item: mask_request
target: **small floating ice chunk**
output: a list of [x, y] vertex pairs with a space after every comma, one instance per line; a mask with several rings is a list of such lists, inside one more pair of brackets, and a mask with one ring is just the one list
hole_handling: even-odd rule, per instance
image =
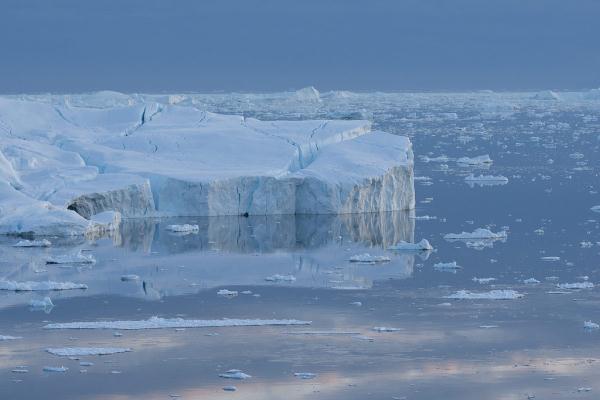
[[51, 297], [44, 297], [44, 298], [40, 300], [38, 299], [34, 299], [30, 300], [29, 304], [32, 309], [37, 309], [46, 310], [51, 309], [55, 306], [50, 298]]
[[509, 300], [521, 298], [524, 296], [518, 292], [514, 290], [492, 290], [488, 292], [472, 292], [465, 290], [461, 290], [445, 297], [452, 299], [479, 299], [502, 300]]
[[526, 279], [522, 282], [525, 284], [539, 284], [540, 282], [540, 281], [534, 278], [528, 278], [530, 279]]
[[222, 389], [225, 391], [230, 391], [232, 392], [237, 390], [237, 387], [233, 386], [224, 386]]
[[468, 176], [464, 178], [465, 182], [469, 184], [477, 184], [482, 186], [485, 185], [500, 185], [508, 183], [508, 178], [504, 176], [500, 175], [496, 176], [492, 175], [483, 175], [475, 176], [473, 173]]
[[238, 295], [238, 293], [237, 291], [233, 291], [226, 289], [222, 289], [217, 292], [217, 295], [230, 298], [234, 297]]
[[594, 246], [594, 243], [587, 241], [583, 241], [579, 244], [581, 248], [590, 248]]
[[40, 239], [42, 240], [22, 240], [13, 245], [13, 247], [49, 247], [51, 246], [51, 242], [49, 240], [45, 239]]
[[391, 261], [390, 257], [384, 256], [373, 256], [368, 253], [364, 253], [364, 254], [355, 255], [350, 257], [349, 260], [351, 262], [364, 264], [368, 264], [383, 263]]
[[272, 282], [292, 282], [296, 281], [296, 277], [292, 275], [284, 275], [276, 274], [265, 278], [265, 281]]
[[584, 328], [590, 330], [600, 329], [600, 325], [596, 323], [595, 323], [590, 320], [591, 321], [585, 321], [584, 324]]
[[600, 213], [600, 205], [596, 205], [596, 206], [591, 207], [591, 209], [593, 212], [597, 212]]
[[54, 291], [65, 290], [86, 289], [89, 287], [84, 284], [68, 282], [40, 281], [29, 281], [21, 282], [0, 280], [0, 290], [15, 291]]
[[497, 278], [478, 278], [474, 277], [472, 280], [475, 282], [482, 284], [485, 284], [490, 283], [497, 280], [495, 279]]
[[137, 281], [141, 278], [137, 275], [133, 274], [129, 274], [127, 275], [122, 275], [120, 279], [125, 282], [126, 281]]
[[480, 240], [484, 239], [493, 240], [503, 240], [507, 238], [507, 234], [504, 230], [496, 233], [484, 228], [479, 228], [471, 232], [451, 233], [444, 235], [444, 239], [452, 241], [455, 240]]
[[386, 327], [375, 327], [371, 329], [376, 332], [395, 332], [403, 330], [402, 328]]
[[581, 387], [576, 390], [579, 392], [590, 392], [592, 389], [593, 388], [585, 387]]
[[116, 348], [110, 347], [106, 348], [98, 347], [66, 347], [64, 348], [49, 348], [45, 350], [49, 353], [57, 356], [70, 357], [86, 356], [101, 355], [109, 355], [130, 352], [133, 350], [129, 348]]
[[594, 288], [594, 284], [590, 282], [578, 282], [574, 283], [560, 283], [556, 285], [559, 289], [589, 289]]
[[68, 368], [63, 366], [59, 367], [57, 367], [45, 366], [44, 368], [43, 366], [43, 371], [48, 372], [61, 372], [63, 373], [68, 371]]
[[437, 263], [433, 265], [433, 268], [437, 270], [454, 270], [462, 269], [462, 267], [457, 264], [456, 261], [452, 261], [454, 262], [442, 263], [444, 262]]
[[22, 337], [11, 336], [5, 335], [0, 335], [0, 341], [4, 341], [15, 340], [22, 339]]
[[306, 380], [315, 378], [317, 375], [316, 373], [304, 372], [298, 372], [293, 374], [295, 375], [293, 376], [300, 378], [300, 379], [304, 379]]
[[251, 375], [249, 375], [237, 369], [231, 369], [224, 373], [219, 374], [219, 377], [230, 379], [243, 380], [251, 378]]
[[483, 155], [474, 157], [462, 157], [457, 159], [456, 161], [458, 164], [474, 166], [479, 165], [488, 165], [492, 163], [493, 162], [489, 155], [485, 154], [487, 155]]
[[355, 306], [360, 307], [362, 306], [362, 302], [358, 301], [354, 301], [356, 302], [351, 302], [350, 304]]
[[29, 370], [25, 368], [19, 367], [20, 368], [16, 368], [10, 371], [13, 373], [17, 373], [21, 374], [28, 373], [29, 371]]
[[51, 257], [46, 260], [46, 264], [94, 264], [96, 261], [94, 257], [90, 254], [84, 254], [81, 250], [75, 254], [67, 255], [63, 255]]
[[157, 317], [156, 316], [145, 320], [100, 321], [84, 322], [54, 323], [45, 325], [43, 329], [100, 329], [123, 330], [160, 329], [189, 328], [222, 327], [255, 326], [277, 326], [300, 325], [310, 325], [311, 321], [307, 321], [288, 319], [232, 319], [210, 320], [188, 320], [180, 318], [174, 318], [170, 319]]
[[429, 251], [433, 250], [433, 246], [432, 246], [427, 239], [423, 239], [417, 243], [413, 243], [401, 241], [395, 245], [388, 247], [388, 250], [401, 251]]
[[169, 225], [165, 228], [169, 231], [179, 233], [195, 233], [199, 232], [199, 226], [197, 225], [185, 224], [179, 225], [173, 224], [175, 225]]
[[542, 262], [543, 261], [546, 261], [551, 262], [560, 261], [560, 257], [556, 256], [544, 256], [546, 257], [541, 257]]

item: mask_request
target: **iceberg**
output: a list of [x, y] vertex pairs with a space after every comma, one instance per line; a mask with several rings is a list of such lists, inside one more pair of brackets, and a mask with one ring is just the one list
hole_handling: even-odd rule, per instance
[[[413, 152], [410, 140], [406, 137], [373, 130], [368, 120], [351, 120], [264, 121], [233, 115], [221, 115], [198, 109], [184, 97], [177, 101], [171, 96], [132, 96], [109, 91], [85, 95], [0, 97], [0, 144], [0, 234], [51, 236], [83, 235], [94, 226], [91, 220], [95, 215], [110, 211], [120, 214], [122, 218], [215, 216], [228, 215], [333, 214], [408, 210], [414, 208]], [[302, 102], [320, 102], [319, 93], [312, 87], [295, 93]]]

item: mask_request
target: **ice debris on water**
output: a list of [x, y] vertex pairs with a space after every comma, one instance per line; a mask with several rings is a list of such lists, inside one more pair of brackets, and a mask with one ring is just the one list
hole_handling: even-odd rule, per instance
[[265, 281], [270, 282], [292, 282], [296, 281], [296, 277], [292, 275], [286, 275], [276, 274], [265, 278]]
[[523, 281], [524, 284], [539, 284], [540, 282], [540, 281], [534, 278], [528, 278]]
[[462, 267], [455, 262], [457, 261], [452, 261], [454, 262], [449, 262], [445, 263], [443, 262], [437, 263], [433, 265], [433, 268], [437, 270], [451, 270], [456, 271], [454, 270], [462, 269]]
[[485, 154], [487, 155], [483, 155], [474, 157], [461, 157], [456, 160], [457, 164], [467, 165], [471, 166], [482, 165], [488, 165], [492, 163], [493, 162], [489, 155]]
[[0, 280], [0, 290], [15, 291], [54, 291], [65, 290], [88, 289], [87, 285], [78, 283], [68, 282], [40, 281], [31, 281], [21, 282]]
[[315, 378], [317, 375], [316, 373], [304, 372], [296, 372], [298, 373], [294, 373], [294, 376], [299, 378], [302, 379], [306, 379], [306, 380]]
[[476, 240], [480, 239], [497, 240], [503, 240], [507, 238], [507, 234], [506, 231], [502, 231], [495, 233], [488, 229], [482, 228], [478, 228], [472, 232], [450, 233], [444, 235], [444, 239], [452, 241], [457, 240]]
[[11, 336], [7, 335], [0, 335], [0, 341], [4, 341], [15, 340], [22, 339], [22, 337]]
[[174, 225], [168, 225], [166, 228], [168, 231], [178, 233], [198, 233], [199, 231], [199, 226], [197, 225], [186, 224], [178, 225], [172, 224]]
[[57, 367], [45, 366], [44, 368], [43, 366], [43, 371], [48, 372], [59, 372], [63, 373], [68, 371], [69, 368], [63, 366]]
[[497, 278], [480, 278], [474, 277], [472, 280], [475, 282], [482, 284], [485, 284], [490, 283], [497, 280], [495, 279]]
[[46, 352], [57, 356], [70, 357], [86, 356], [101, 355], [109, 355], [130, 352], [133, 350], [129, 348], [119, 348], [109, 347], [105, 348], [101, 347], [65, 347], [63, 348], [47, 348]]
[[508, 183], [508, 178], [504, 176], [500, 175], [496, 176], [490, 175], [483, 175], [475, 176], [474, 174], [470, 174], [464, 179], [466, 183], [487, 184], [503, 184]]
[[176, 318], [169, 319], [154, 316], [146, 320], [99, 321], [85, 322], [53, 323], [45, 325], [43, 329], [100, 329], [123, 330], [158, 329], [221, 327], [256, 326], [277, 326], [300, 325], [310, 325], [311, 321], [306, 321], [290, 319], [232, 319], [210, 320], [199, 320]]
[[596, 206], [591, 207], [591, 209], [593, 212], [597, 212], [600, 213], [600, 205], [596, 205]]
[[81, 250], [75, 254], [67, 255], [62, 255], [51, 257], [46, 260], [46, 264], [94, 264], [96, 261], [94, 257], [90, 254], [84, 254]]
[[237, 387], [233, 386], [224, 386], [222, 389], [225, 391], [230, 391], [232, 392], [237, 390]]
[[585, 321], [584, 324], [584, 328], [587, 329], [591, 330], [600, 329], [600, 325], [596, 323], [595, 323], [590, 320], [591, 321]]
[[243, 380], [251, 378], [251, 375], [249, 375], [237, 369], [231, 369], [224, 373], [219, 374], [219, 377], [230, 379]]
[[545, 257], [541, 257], [542, 262], [543, 261], [552, 262], [560, 261], [560, 257], [556, 256], [543, 256]]
[[43, 239], [39, 240], [22, 240], [13, 245], [13, 247], [49, 247], [52, 245], [50, 241], [46, 239]]
[[427, 239], [423, 239], [417, 243], [412, 243], [404, 241], [401, 241], [394, 245], [386, 247], [388, 250], [401, 251], [429, 251], [433, 250], [433, 246], [429, 242]]
[[29, 305], [32, 309], [37, 309], [46, 310], [51, 309], [55, 306], [50, 298], [51, 297], [44, 297], [44, 298], [40, 300], [38, 299], [34, 299], [30, 300]]
[[368, 264], [383, 263], [391, 261], [390, 257], [384, 256], [373, 256], [368, 253], [364, 253], [364, 254], [355, 255], [350, 257], [349, 260], [350, 262], [364, 264]]
[[574, 283], [560, 283], [555, 286], [560, 289], [589, 289], [594, 288], [594, 284], [590, 282], [578, 282]]
[[502, 300], [510, 300], [515, 299], [522, 298], [524, 295], [514, 290], [492, 290], [488, 292], [472, 292], [465, 290], [460, 290], [446, 297], [452, 299], [479, 299]]
[[386, 327], [375, 327], [371, 329], [376, 332], [395, 332], [403, 330], [402, 328]]
[[235, 297], [238, 295], [238, 291], [233, 291], [226, 289], [222, 289], [217, 292], [217, 295], [230, 298]]

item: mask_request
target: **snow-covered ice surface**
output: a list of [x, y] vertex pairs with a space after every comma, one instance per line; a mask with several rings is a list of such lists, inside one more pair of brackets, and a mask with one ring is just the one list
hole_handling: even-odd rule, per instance
[[[106, 114], [120, 108], [124, 117], [111, 119], [112, 129], [123, 132], [117, 143], [154, 151], [174, 154], [173, 146], [186, 144], [182, 140], [166, 143], [157, 137], [161, 118], [184, 109], [233, 116], [250, 127], [255, 120], [275, 122], [275, 132], [281, 121], [313, 121], [344, 120], [349, 126], [370, 119], [371, 130], [409, 136], [414, 147], [417, 182], [414, 211], [343, 215], [193, 216], [130, 219], [151, 199], [178, 200], [166, 197], [186, 182], [160, 182], [166, 189], [155, 193], [155, 175], [141, 176], [131, 171], [91, 170], [106, 153], [91, 151], [79, 162], [81, 139], [66, 142], [60, 122], [40, 108], [36, 124], [53, 124], [53, 130], [36, 130], [38, 148], [21, 148], [16, 135], [5, 141], [16, 128], [0, 106], [2, 161], [2, 180], [55, 208], [30, 210], [31, 216], [49, 215], [69, 230], [64, 204], [71, 198], [111, 184], [113, 194], [81, 199], [72, 207], [110, 228], [83, 235], [52, 237], [0, 236], [0, 280], [10, 282], [71, 282], [88, 286], [87, 290], [0, 291], [0, 334], [20, 339], [0, 341], [0, 397], [19, 399], [136, 399], [201, 398], [372, 399], [458, 400], [542, 398], [591, 400], [597, 397], [600, 307], [599, 272], [600, 215], [590, 209], [600, 204], [600, 98], [598, 91], [542, 93], [319, 93], [309, 88], [296, 94], [122, 95], [112, 93], [60, 96], [12, 96], [35, 103], [90, 111], [106, 127]], [[190, 321], [225, 321], [234, 320], [311, 320], [311, 325], [190, 327]], [[47, 348], [121, 348], [134, 350], [124, 354], [54, 356]], [[130, 126], [129, 112], [140, 104], [157, 103], [172, 111], [147, 108], [142, 127]], [[507, 237], [444, 240], [445, 233], [473, 233], [478, 227]], [[465, 176], [506, 176], [507, 185], [465, 185]], [[96, 263], [45, 264], [48, 259], [81, 254], [95, 258]], [[115, 322], [145, 326], [154, 315], [167, 324], [163, 329], [126, 330]], [[383, 263], [353, 263], [349, 258], [366, 253], [391, 260]], [[43, 329], [48, 324], [92, 324], [106, 329]], [[393, 250], [394, 246], [411, 247], [425, 237], [436, 251]], [[50, 247], [13, 247], [20, 240], [50, 240]], [[229, 381], [218, 376], [236, 368], [253, 378]], [[458, 159], [488, 154], [493, 163], [458, 163]], [[171, 232], [168, 225], [198, 225], [198, 230], [188, 234]], [[107, 142], [89, 144], [106, 149], [110, 135], [99, 128], [92, 135]], [[454, 261], [461, 268], [445, 274], [433, 266]], [[118, 213], [97, 211], [126, 201], [132, 206]], [[63, 114], [74, 124], [85, 126], [92, 118]], [[182, 156], [176, 164], [156, 163], [163, 171], [192, 161]], [[45, 366], [69, 368], [63, 373], [42, 372]], [[318, 375], [312, 380], [303, 380], [293, 374], [305, 372]], [[26, 203], [14, 188], [11, 204]], [[34, 308], [48, 297], [55, 307]], [[71, 229], [78, 232], [81, 218], [76, 215]], [[237, 296], [217, 295], [221, 290], [236, 292]], [[333, 170], [313, 160], [310, 166]], [[142, 144], [139, 132], [153, 139]], [[142, 110], [132, 114], [141, 125]], [[11, 164], [17, 158], [36, 162]], [[54, 170], [50, 179], [40, 171]], [[173, 135], [182, 138], [188, 127]], [[235, 384], [235, 393], [222, 389]], [[458, 292], [461, 299], [445, 298]]]

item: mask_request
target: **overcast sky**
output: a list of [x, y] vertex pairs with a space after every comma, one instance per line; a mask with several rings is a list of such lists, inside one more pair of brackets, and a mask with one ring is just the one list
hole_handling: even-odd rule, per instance
[[313, 85], [319, 89], [382, 90], [557, 89], [591, 88], [600, 86], [600, 0], [173, 0], [0, 0], [0, 92], [77, 92], [104, 89], [145, 92], [202, 91], [268, 91], [293, 89]]

